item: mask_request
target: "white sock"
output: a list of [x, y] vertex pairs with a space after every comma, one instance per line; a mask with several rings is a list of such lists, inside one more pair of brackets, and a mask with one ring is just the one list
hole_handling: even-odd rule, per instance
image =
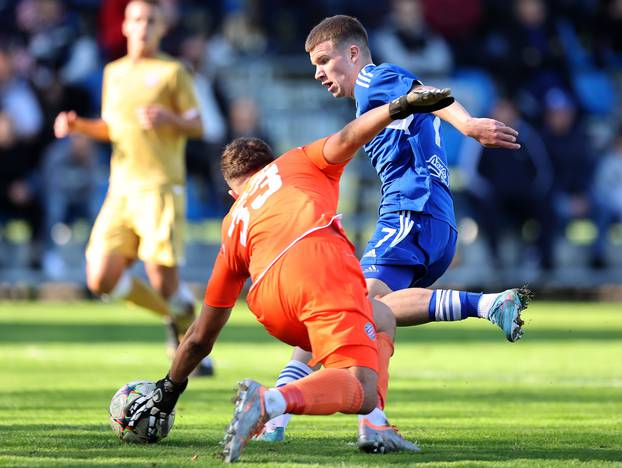
[[188, 309], [188, 304], [194, 305], [196, 299], [193, 293], [186, 282], [180, 281], [178, 287], [176, 291], [169, 299], [170, 308], [172, 313], [176, 315], [183, 315]]
[[265, 424], [265, 429], [269, 432], [275, 431], [277, 428], [281, 428], [285, 429], [288, 425], [293, 415], [287, 413], [279, 415], [273, 418]]
[[491, 306], [498, 295], [496, 292], [492, 294], [483, 294], [478, 302], [477, 311], [479, 317], [488, 319]]
[[274, 388], [269, 388], [264, 394], [264, 398], [265, 408], [267, 413], [270, 418], [273, 418], [284, 414], [286, 407], [286, 402], [284, 397], [278, 389]]
[[[290, 360], [281, 371], [275, 385], [277, 388], [310, 375], [313, 371], [308, 365], [300, 361], [294, 360]], [[265, 425], [267, 431], [273, 431], [277, 428], [286, 428], [291, 420], [292, 414], [283, 414], [268, 421]]]
[[124, 271], [114, 287], [108, 295], [102, 295], [102, 300], [118, 300], [126, 298], [130, 292], [132, 287], [132, 275], [128, 271]]
[[366, 419], [373, 424], [377, 426], [383, 426], [388, 424], [388, 420], [383, 410], [378, 407], [368, 414], [364, 415], [358, 414], [359, 421], [362, 419]]

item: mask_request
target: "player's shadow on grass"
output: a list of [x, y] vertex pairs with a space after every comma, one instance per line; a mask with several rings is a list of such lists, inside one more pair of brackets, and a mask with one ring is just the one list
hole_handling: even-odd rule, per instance
[[[4, 323], [0, 330], [0, 343], [117, 343], [126, 342], [131, 343], [162, 342], [164, 334], [163, 326], [157, 324], [127, 324], [121, 325], [116, 323], [96, 324], [60, 324], [51, 322], [23, 323], [9, 323]], [[498, 343], [504, 340], [501, 331], [493, 328], [483, 329], [456, 327], [438, 327], [428, 325], [423, 327], [402, 328], [398, 330], [397, 342], [419, 344], [432, 343], [436, 344], [451, 343]], [[620, 337], [619, 331], [612, 329], [600, 329], [580, 330], [568, 326], [563, 329], [526, 330], [525, 343], [577, 340], [604, 341], [618, 341]], [[277, 342], [259, 324], [253, 325], [231, 324], [225, 327], [219, 338], [220, 343], [242, 343], [259, 344]]]

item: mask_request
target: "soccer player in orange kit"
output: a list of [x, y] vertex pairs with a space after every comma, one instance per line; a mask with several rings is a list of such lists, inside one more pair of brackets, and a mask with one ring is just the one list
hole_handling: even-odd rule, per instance
[[[128, 431], [134, 429], [142, 418], [148, 418], [147, 438], [157, 438], [160, 421], [165, 421], [187, 384], [187, 377], [195, 366], [208, 354], [226, 322], [247, 278], [253, 279], [247, 298], [249, 308], [270, 334], [289, 344], [312, 352], [312, 363], [321, 363], [325, 368], [313, 374], [279, 388], [267, 388], [248, 378], [240, 383], [233, 419], [225, 435], [223, 455], [226, 462], [236, 462], [249, 439], [259, 433], [268, 419], [284, 413], [319, 415], [336, 413], [368, 413], [378, 406], [383, 406], [388, 383], [388, 367], [393, 348], [395, 320], [390, 309], [379, 301], [368, 299], [364, 278], [353, 247], [343, 231], [336, 211], [341, 173], [358, 149], [394, 120], [419, 112], [429, 112], [452, 104], [448, 89], [415, 89], [390, 103], [371, 110], [348, 124], [339, 132], [308, 145], [290, 150], [276, 160], [268, 145], [256, 138], [238, 138], [225, 148], [221, 161], [222, 173], [237, 200], [222, 224], [222, 245], [207, 287], [202, 313], [190, 328], [178, 350], [169, 373], [157, 383], [152, 393], [136, 400], [129, 409]], [[369, 432], [369, 440], [360, 447], [367, 451], [419, 451], [417, 446], [401, 437], [394, 427], [387, 424]]]

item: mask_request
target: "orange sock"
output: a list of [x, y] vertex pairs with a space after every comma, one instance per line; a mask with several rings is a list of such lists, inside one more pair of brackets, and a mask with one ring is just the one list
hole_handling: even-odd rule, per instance
[[388, 390], [389, 372], [389, 362], [394, 350], [393, 340], [384, 332], [377, 333], [378, 361], [378, 407], [384, 409], [387, 391]]
[[363, 400], [363, 389], [358, 379], [345, 369], [325, 368], [299, 380], [289, 383], [277, 389], [284, 395], [286, 403], [286, 413], [295, 414], [326, 415], [338, 412], [354, 414], [360, 410]]

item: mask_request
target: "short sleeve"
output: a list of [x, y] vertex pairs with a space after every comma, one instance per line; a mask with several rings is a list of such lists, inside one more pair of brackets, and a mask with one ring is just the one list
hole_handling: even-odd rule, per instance
[[206, 288], [204, 303], [210, 306], [220, 308], [230, 308], [234, 306], [237, 299], [248, 276], [235, 271], [229, 267], [227, 258], [222, 247], [215, 262], [211, 277]]
[[310, 161], [330, 178], [334, 180], [339, 180], [348, 161], [340, 164], [332, 164], [327, 161], [324, 156], [324, 146], [329, 137], [325, 137], [301, 148]]
[[189, 73], [183, 65], [180, 65], [177, 70], [175, 78], [174, 101], [176, 109], [181, 115], [194, 111], [198, 113], [198, 109], [199, 109], [192, 79]]

